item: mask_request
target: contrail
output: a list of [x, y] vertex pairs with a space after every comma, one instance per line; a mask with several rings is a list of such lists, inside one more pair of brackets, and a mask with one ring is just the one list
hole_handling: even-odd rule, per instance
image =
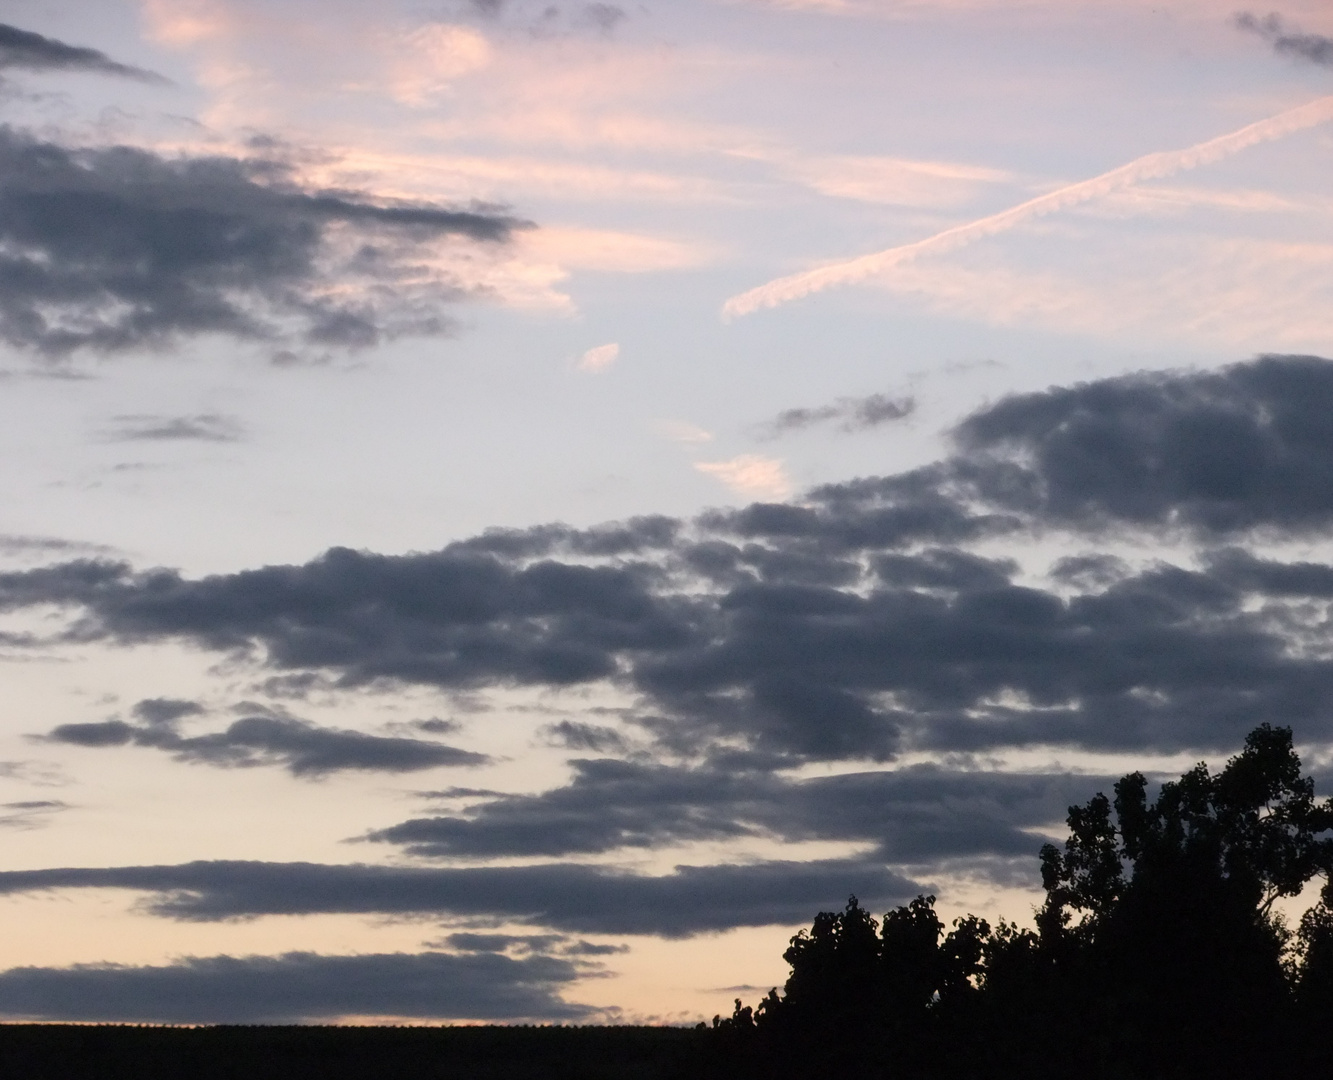
[[780, 278], [730, 298], [721, 309], [724, 318], [746, 315], [762, 308], [769, 308], [833, 286], [858, 282], [927, 253], [953, 251], [977, 240], [1006, 231], [1027, 220], [1110, 194], [1114, 191], [1140, 181], [1161, 178], [1220, 160], [1258, 143], [1270, 141], [1333, 120], [1333, 96], [1327, 96], [1185, 149], [1151, 153], [1093, 178], [1074, 183], [1022, 203], [1005, 211], [945, 230], [928, 238], [834, 264]]

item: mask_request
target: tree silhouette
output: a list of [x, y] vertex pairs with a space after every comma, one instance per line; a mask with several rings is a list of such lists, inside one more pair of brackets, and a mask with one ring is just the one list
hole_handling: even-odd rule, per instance
[[1303, 776], [1290, 729], [1262, 725], [1247, 736], [1243, 749], [1216, 775], [1201, 763], [1151, 796], [1148, 778], [1136, 771], [1116, 782], [1113, 800], [1100, 793], [1069, 811], [1066, 844], [1042, 846], [1039, 863], [1046, 896], [1032, 930], [966, 916], [946, 934], [929, 895], [875, 919], [852, 897], [842, 912], [820, 913], [783, 954], [792, 970], [781, 995], [775, 990], [753, 1011], [737, 1003], [732, 1019], [713, 1022], [763, 1075], [919, 1076], [1145, 1078], [1255, 1077], [1307, 1063], [1325, 1071], [1333, 1046], [1333, 885], [1328, 883], [1293, 935], [1275, 911], [1276, 900], [1298, 896], [1312, 881], [1333, 871], [1333, 802], [1315, 800], [1312, 780]]

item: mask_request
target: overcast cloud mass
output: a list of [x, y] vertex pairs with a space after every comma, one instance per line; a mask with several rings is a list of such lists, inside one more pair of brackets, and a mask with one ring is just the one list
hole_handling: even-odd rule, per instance
[[1257, 724], [1289, 725], [1318, 784], [1333, 776], [1333, 205], [1327, 200], [1330, 13], [1315, 2], [1243, 14], [1202, 0], [1167, 14], [1151, 5], [599, 4], [456, 3], [434, 10], [281, 0], [118, 1], [105, 6], [0, 4], [0, 492], [0, 656], [5, 662], [0, 758], [0, 894], [11, 929], [0, 964], [0, 1019], [158, 1023], [694, 1021], [731, 1008], [728, 987], [781, 984], [786, 938], [852, 893], [876, 912], [931, 891], [945, 913], [1030, 920], [1038, 852], [1068, 811], [1133, 767], [1158, 780], [1202, 759], [1219, 765]]

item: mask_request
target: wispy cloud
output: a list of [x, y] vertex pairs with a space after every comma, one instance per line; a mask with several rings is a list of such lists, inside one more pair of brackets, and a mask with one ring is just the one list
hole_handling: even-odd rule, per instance
[[696, 462], [694, 468], [717, 479], [737, 493], [756, 498], [785, 499], [791, 494], [793, 486], [785, 471], [783, 460], [754, 454], [743, 454], [728, 460], [713, 462]]
[[668, 419], [662, 419], [653, 422], [653, 429], [666, 438], [685, 445], [697, 445], [713, 441], [714, 435], [702, 427], [687, 421]]
[[6, 24], [0, 23], [0, 70], [14, 68], [36, 71], [88, 72], [130, 78], [138, 81], [164, 84], [169, 81], [157, 74], [112, 60], [105, 53], [92, 48], [73, 46], [52, 38]]
[[917, 406], [912, 397], [893, 398], [885, 394], [875, 394], [863, 397], [843, 397], [830, 404], [817, 407], [799, 407], [785, 410], [762, 427], [768, 438], [826, 423], [836, 423], [841, 430], [848, 433], [875, 427], [910, 416]]
[[29, 800], [0, 804], [0, 828], [27, 830], [41, 828], [47, 825], [53, 815], [70, 808], [68, 804], [59, 800]]
[[238, 441], [242, 434], [240, 425], [235, 417], [214, 413], [205, 413], [196, 415], [174, 416], [155, 414], [124, 414], [113, 417], [113, 425], [106, 436], [113, 441], [185, 441], [230, 442]]
[[845, 261], [780, 278], [730, 298], [722, 308], [724, 318], [746, 315], [834, 287], [864, 281], [924, 255], [951, 252], [988, 237], [998, 235], [1032, 219], [1076, 206], [1145, 180], [1161, 178], [1186, 170], [1214, 163], [1254, 145], [1284, 137], [1333, 120], [1333, 96], [1328, 96], [1251, 124], [1237, 130], [1181, 150], [1152, 153], [1090, 179], [1064, 186], [1004, 211], [950, 228], [924, 239]]
[[1010, 182], [1014, 179], [1007, 171], [957, 163], [906, 159], [882, 156], [853, 156], [813, 157], [800, 154], [782, 165], [783, 172], [827, 196], [892, 205], [934, 208], [955, 206], [973, 197], [983, 184]]
[[471, 28], [437, 23], [430, 23], [401, 36], [396, 44], [395, 59], [390, 71], [390, 89], [395, 101], [410, 105], [424, 105], [448, 90], [455, 80], [485, 67], [491, 62], [492, 51], [485, 37]]
[[1242, 352], [1280, 347], [1296, 351], [1320, 351], [1333, 331], [1333, 245], [1318, 242], [1288, 243], [1246, 238], [1157, 236], [1118, 229], [1115, 245], [1096, 261], [1085, 258], [1088, 233], [1044, 238], [1041, 264], [1026, 265], [998, 250], [978, 249], [949, 261], [928, 260], [902, 265], [878, 279], [874, 284], [937, 313], [1000, 326], [1036, 326], [1064, 332], [1134, 340], [1149, 334], [1160, 339], [1204, 343]]
[[586, 350], [576, 363], [577, 370], [587, 373], [599, 373], [606, 370], [617, 362], [620, 352], [620, 347], [618, 343], [609, 343]]
[[57, 537], [10, 534], [0, 534], [0, 556], [27, 555], [45, 557], [54, 554], [72, 554], [105, 555], [113, 553], [117, 550], [112, 546]]
[[408, 772], [446, 766], [474, 766], [488, 762], [487, 756], [422, 739], [371, 735], [356, 731], [329, 728], [255, 708], [221, 732], [192, 736], [181, 735], [175, 721], [200, 711], [194, 703], [152, 698], [135, 708], [138, 725], [119, 720], [62, 724], [37, 739], [89, 748], [107, 748], [131, 745], [162, 750], [182, 761], [225, 767], [248, 767], [281, 764], [294, 776], [317, 778], [341, 771]]
[[1298, 31], [1288, 27], [1279, 15], [1271, 14], [1262, 18], [1246, 11], [1236, 16], [1235, 22], [1239, 28], [1257, 34], [1269, 42], [1277, 52], [1309, 61], [1316, 64], [1333, 67], [1333, 38], [1317, 34]]

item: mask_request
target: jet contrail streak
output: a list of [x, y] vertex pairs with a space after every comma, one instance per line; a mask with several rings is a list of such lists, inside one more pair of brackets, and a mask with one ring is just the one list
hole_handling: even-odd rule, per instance
[[729, 299], [721, 309], [724, 319], [775, 306], [830, 287], [858, 282], [927, 253], [954, 251], [976, 240], [1006, 231], [1027, 220], [1095, 199], [1142, 180], [1157, 179], [1220, 160], [1258, 143], [1270, 141], [1333, 120], [1333, 96], [1327, 96], [1185, 149], [1152, 153], [1090, 179], [1074, 183], [1032, 199], [1004, 211], [948, 229], [927, 238], [835, 264], [779, 278]]

